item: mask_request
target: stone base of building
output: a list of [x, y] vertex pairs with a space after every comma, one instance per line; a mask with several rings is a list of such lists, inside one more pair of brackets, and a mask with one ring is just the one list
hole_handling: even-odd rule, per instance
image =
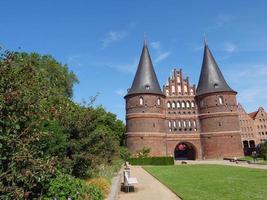
[[[197, 133], [191, 134], [187, 133], [183, 134], [157, 133], [159, 132], [143, 133], [142, 132], [138, 133], [134, 132], [134, 133], [128, 132], [126, 135], [127, 146], [130, 152], [134, 155], [140, 150], [145, 147], [150, 149], [150, 156], [170, 156], [176, 159], [190, 159], [194, 160], [211, 159], [221, 159], [225, 157], [242, 157], [243, 153], [240, 133], [225, 133], [195, 134]], [[187, 157], [183, 158], [183, 154], [179, 150], [184, 148], [187, 148], [188, 153]]]

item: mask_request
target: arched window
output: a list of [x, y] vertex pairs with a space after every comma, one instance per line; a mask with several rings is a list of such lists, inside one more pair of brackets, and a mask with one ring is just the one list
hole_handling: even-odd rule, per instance
[[222, 105], [223, 103], [223, 96], [219, 96], [219, 104]]
[[170, 102], [167, 102], [167, 108], [169, 108], [170, 110], [171, 106]]
[[168, 124], [169, 128], [171, 128], [171, 121], [169, 121]]
[[189, 108], [190, 108], [190, 102], [188, 100], [186, 103], [186, 107]]
[[178, 100], [177, 104], [177, 108], [180, 108], [181, 106], [181, 104]]
[[183, 126], [186, 127], [187, 127], [186, 122], [187, 121], [183, 121]]
[[144, 104], [144, 100], [143, 97], [140, 97], [139, 100], [139, 104], [142, 105]]
[[177, 128], [176, 127], [176, 121], [173, 121], [173, 127]]
[[191, 127], [191, 121], [188, 121], [188, 127]]
[[185, 102], [183, 100], [181, 104], [183, 109], [185, 108]]
[[193, 100], [191, 103], [191, 107], [194, 108], [195, 106], [195, 104]]
[[181, 121], [178, 121], [178, 127], [181, 128]]
[[176, 104], [173, 100], [172, 104], [172, 108], [175, 109], [176, 108]]
[[196, 127], [196, 121], [193, 121], [193, 126]]
[[160, 105], [161, 103], [161, 101], [159, 97], [157, 100], [157, 105]]

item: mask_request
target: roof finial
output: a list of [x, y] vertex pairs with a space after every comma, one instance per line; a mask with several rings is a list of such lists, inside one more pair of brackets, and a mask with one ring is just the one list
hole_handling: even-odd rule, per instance
[[204, 36], [204, 45], [207, 46], [208, 45], [207, 42], [207, 38], [205, 33]]
[[147, 36], [145, 31], [144, 34], [144, 45], [147, 46]]

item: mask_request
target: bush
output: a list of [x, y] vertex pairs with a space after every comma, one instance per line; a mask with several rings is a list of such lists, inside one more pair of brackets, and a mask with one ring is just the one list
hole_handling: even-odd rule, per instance
[[150, 150], [151, 149], [147, 147], [143, 147], [142, 149], [137, 151], [137, 157], [140, 158], [144, 158], [149, 157]]
[[174, 165], [174, 161], [172, 157], [148, 157], [144, 158], [131, 158], [129, 159], [129, 163], [133, 165]]
[[45, 198], [43, 199], [48, 200], [52, 199], [55, 197], [58, 199], [66, 200], [67, 197], [71, 197], [73, 199], [82, 200], [88, 198], [91, 200], [102, 200], [103, 196], [101, 191], [97, 186], [93, 185], [86, 184], [85, 182], [80, 179], [75, 178], [72, 176], [66, 174], [58, 173], [56, 178], [51, 180], [49, 186], [49, 191]]
[[128, 148], [122, 146], [121, 148], [120, 146], [120, 158], [123, 159], [124, 162], [128, 161], [131, 156], [131, 154], [128, 149]]
[[96, 177], [98, 178], [94, 178], [87, 181], [88, 184], [91, 185], [98, 187], [101, 191], [105, 198], [106, 197], [107, 197], [109, 193], [110, 189], [110, 185], [111, 186], [108, 180], [104, 178], [100, 177]]
[[258, 145], [259, 158], [260, 157], [264, 158], [264, 160], [267, 160], [267, 142], [265, 142]]

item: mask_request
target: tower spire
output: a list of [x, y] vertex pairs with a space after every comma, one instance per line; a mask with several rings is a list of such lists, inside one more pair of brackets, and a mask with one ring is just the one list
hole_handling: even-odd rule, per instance
[[147, 44], [146, 38], [145, 38], [143, 47], [140, 59], [136, 73], [131, 87], [128, 91], [128, 94], [125, 96], [132, 94], [136, 94], [147, 93], [163, 95], [152, 63], [148, 49]]
[[235, 91], [231, 89], [225, 80], [208, 46], [206, 42], [206, 40], [203, 41], [205, 42], [204, 49], [204, 53], [202, 65], [201, 72], [196, 92], [197, 95], [200, 95], [215, 92], [217, 92], [228, 91], [237, 93]]

